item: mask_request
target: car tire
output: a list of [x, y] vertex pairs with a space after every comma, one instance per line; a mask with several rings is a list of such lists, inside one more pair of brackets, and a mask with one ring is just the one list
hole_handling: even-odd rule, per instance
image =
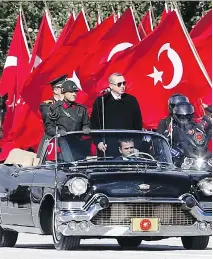
[[187, 236], [185, 237], [181, 237], [182, 243], [184, 248], [188, 250], [202, 250], [206, 249], [206, 248], [208, 245], [209, 240], [209, 236]]
[[14, 247], [16, 243], [18, 236], [18, 232], [15, 231], [5, 230], [0, 227], [0, 247]]
[[120, 247], [128, 249], [134, 249], [136, 248], [141, 244], [142, 240], [141, 238], [135, 237], [121, 237], [117, 238], [117, 241], [120, 246]]
[[57, 232], [55, 228], [55, 220], [54, 211], [53, 213], [53, 218], [52, 220], [53, 224], [52, 229], [52, 233], [54, 245], [57, 250], [75, 250], [79, 247], [81, 238], [77, 236], [65, 236], [61, 233]]

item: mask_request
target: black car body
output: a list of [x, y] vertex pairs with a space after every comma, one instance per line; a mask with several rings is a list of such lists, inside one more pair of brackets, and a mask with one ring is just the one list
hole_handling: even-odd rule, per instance
[[[116, 238], [121, 247], [137, 247], [144, 240], [156, 240], [171, 237], [181, 237], [185, 249], [203, 249], [207, 246], [209, 237], [212, 231], [211, 226], [211, 211], [212, 207], [211, 198], [211, 172], [203, 171], [177, 169], [173, 164], [168, 142], [162, 135], [152, 132], [116, 130], [92, 131], [90, 135], [83, 135], [83, 132], [71, 132], [66, 136], [44, 141], [38, 160], [31, 152], [23, 153], [19, 149], [21, 163], [15, 154], [15, 161], [9, 157], [0, 168], [0, 246], [15, 246], [18, 232], [35, 233], [45, 235], [52, 235], [56, 249], [74, 249], [78, 247], [81, 238]], [[129, 140], [134, 142], [134, 152], [125, 161], [119, 152], [118, 140]], [[108, 156], [94, 156], [91, 152], [91, 146], [97, 145], [101, 141], [107, 142]], [[26, 154], [30, 161], [29, 164], [23, 162], [23, 158]]]

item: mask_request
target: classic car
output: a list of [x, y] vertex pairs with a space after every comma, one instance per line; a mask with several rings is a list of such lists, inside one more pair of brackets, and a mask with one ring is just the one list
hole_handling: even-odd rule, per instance
[[[82, 132], [70, 132], [65, 136], [57, 135], [53, 138], [44, 140], [38, 157], [34, 153], [17, 149], [12, 150], [4, 163], [0, 167], [0, 246], [14, 247], [20, 232], [44, 235], [52, 235], [55, 248], [59, 250], [73, 250], [79, 247], [81, 239], [94, 238], [115, 238], [121, 247], [130, 249], [138, 247], [143, 240], [149, 241], [180, 236], [184, 249], [203, 249], [207, 247], [212, 230], [211, 208], [212, 188], [211, 172], [194, 170], [185, 170], [176, 168], [172, 162], [169, 144], [163, 136], [155, 132], [118, 130], [96, 130], [87, 135]], [[132, 153], [125, 157], [121, 154], [120, 143], [131, 141], [134, 149]], [[103, 140], [107, 145], [107, 153], [96, 152], [96, 145]]]

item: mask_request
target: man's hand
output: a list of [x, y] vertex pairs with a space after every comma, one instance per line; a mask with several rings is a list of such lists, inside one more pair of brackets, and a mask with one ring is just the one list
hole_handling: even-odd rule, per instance
[[90, 134], [90, 128], [84, 128], [83, 131], [84, 134]]
[[61, 129], [57, 132], [61, 135], [59, 136], [66, 136], [67, 134], [67, 132], [63, 129]]
[[102, 142], [101, 141], [98, 145], [98, 149], [103, 152], [105, 152], [107, 148], [107, 144], [105, 144]]

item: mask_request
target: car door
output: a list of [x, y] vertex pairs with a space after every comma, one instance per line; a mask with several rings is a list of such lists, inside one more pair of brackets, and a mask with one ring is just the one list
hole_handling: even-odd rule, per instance
[[2, 213], [2, 219], [5, 225], [17, 225], [30, 226], [34, 226], [32, 217], [31, 202], [31, 188], [35, 171], [33, 167], [18, 167], [14, 166], [14, 169], [11, 174], [11, 181], [9, 185], [7, 196], [7, 210]]

